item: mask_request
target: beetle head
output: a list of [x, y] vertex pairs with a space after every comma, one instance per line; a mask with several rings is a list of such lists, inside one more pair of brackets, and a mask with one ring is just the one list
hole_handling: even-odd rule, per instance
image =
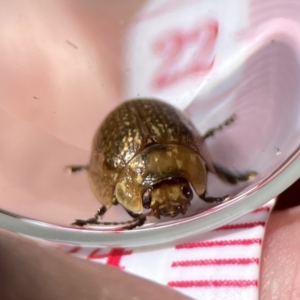
[[175, 217], [179, 214], [185, 214], [187, 211], [191, 201], [193, 197], [193, 193], [188, 181], [183, 178], [169, 178], [153, 185], [147, 188], [143, 195], [142, 199], [144, 208], [151, 208], [153, 215], [158, 218], [161, 216]]

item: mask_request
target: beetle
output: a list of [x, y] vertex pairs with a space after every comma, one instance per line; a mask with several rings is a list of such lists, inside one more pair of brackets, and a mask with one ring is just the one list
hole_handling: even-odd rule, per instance
[[[112, 111], [96, 131], [93, 141], [89, 164], [85, 166], [67, 166], [72, 173], [85, 169], [88, 173], [89, 182], [93, 192], [102, 205], [97, 211], [94, 217], [85, 220], [77, 219], [72, 225], [83, 226], [89, 224], [97, 224], [112, 225], [123, 224], [122, 229], [131, 229], [144, 224], [147, 216], [153, 216], [159, 219], [161, 216], [172, 217], [186, 213], [193, 197], [193, 189], [203, 201], [221, 203], [231, 198], [227, 195], [220, 197], [206, 197], [207, 179], [207, 172], [213, 172], [221, 179], [232, 184], [242, 181], [247, 181], [252, 179], [256, 176], [256, 172], [249, 172], [234, 174], [224, 168], [213, 163], [205, 146], [205, 140], [224, 127], [230, 125], [234, 120], [234, 116], [228, 119], [220, 125], [210, 130], [205, 134], [201, 136], [193, 124], [183, 112], [166, 103], [156, 99], [135, 99], [125, 102]], [[110, 206], [121, 204], [133, 219], [127, 222], [100, 222], [99, 217], [103, 216]], [[148, 213], [143, 213], [144, 209], [150, 209]]]

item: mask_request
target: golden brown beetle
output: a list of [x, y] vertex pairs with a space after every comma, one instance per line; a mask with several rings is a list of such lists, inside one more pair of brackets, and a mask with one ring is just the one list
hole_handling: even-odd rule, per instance
[[[93, 143], [89, 166], [69, 166], [70, 171], [75, 172], [85, 168], [88, 172], [90, 185], [95, 195], [103, 206], [99, 209], [94, 217], [86, 220], [76, 220], [73, 225], [82, 226], [88, 224], [128, 224], [122, 229], [131, 229], [144, 224], [146, 217], [151, 215], [156, 217], [165, 216], [173, 217], [187, 212], [193, 197], [191, 185], [199, 197], [208, 202], [221, 202], [228, 199], [228, 196], [216, 198], [206, 197], [207, 171], [214, 172], [222, 179], [233, 184], [239, 181], [246, 181], [252, 178], [256, 173], [233, 174], [223, 168], [213, 164], [207, 152], [204, 141], [216, 131], [233, 122], [232, 117], [218, 127], [214, 128], [201, 137], [193, 125], [183, 113], [170, 105], [160, 101], [151, 99], [137, 99], [124, 103], [111, 112], [96, 132]], [[127, 222], [99, 222], [98, 219], [113, 205], [121, 204], [133, 219]], [[151, 210], [146, 214], [142, 213], [144, 208]]]

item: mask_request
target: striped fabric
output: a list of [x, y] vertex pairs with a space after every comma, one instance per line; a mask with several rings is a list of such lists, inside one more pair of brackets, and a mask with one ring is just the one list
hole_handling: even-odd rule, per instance
[[268, 204], [233, 222], [203, 235], [187, 239], [183, 241], [155, 247], [126, 249], [118, 248], [113, 249], [105, 248], [93, 248], [62, 246], [61, 250], [72, 255], [98, 263], [107, 264], [159, 283], [176, 289], [194, 299], [237, 299], [241, 300], [258, 299], [259, 273], [260, 258], [265, 226], [274, 203], [272, 199]]

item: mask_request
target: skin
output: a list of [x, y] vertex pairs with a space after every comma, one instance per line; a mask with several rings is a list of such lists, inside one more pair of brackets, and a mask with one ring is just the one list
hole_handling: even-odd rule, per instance
[[299, 286], [300, 282], [300, 258], [299, 253], [300, 241], [295, 237], [295, 233], [299, 232], [300, 228], [300, 208], [293, 208], [285, 211], [275, 212], [272, 216], [268, 225], [262, 260], [263, 264], [262, 268], [261, 291], [261, 299], [271, 300], [288, 299], [300, 299], [300, 290]]
[[53, 249], [39, 245], [32, 241], [11, 233], [0, 230], [0, 279], [1, 299], [6, 300], [40, 300], [71, 299], [75, 300], [90, 299], [116, 300], [118, 299], [139, 300], [164, 299], [185, 300], [189, 298], [171, 289], [125, 273], [115, 268], [103, 265], [95, 264], [62, 253]]
[[261, 273], [261, 300], [300, 299], [300, 258], [299, 253], [300, 245], [300, 241], [297, 237], [297, 234], [300, 230], [300, 212], [299, 203], [300, 181], [300, 179], [279, 197], [276, 207], [270, 218], [267, 228], [263, 249]]

